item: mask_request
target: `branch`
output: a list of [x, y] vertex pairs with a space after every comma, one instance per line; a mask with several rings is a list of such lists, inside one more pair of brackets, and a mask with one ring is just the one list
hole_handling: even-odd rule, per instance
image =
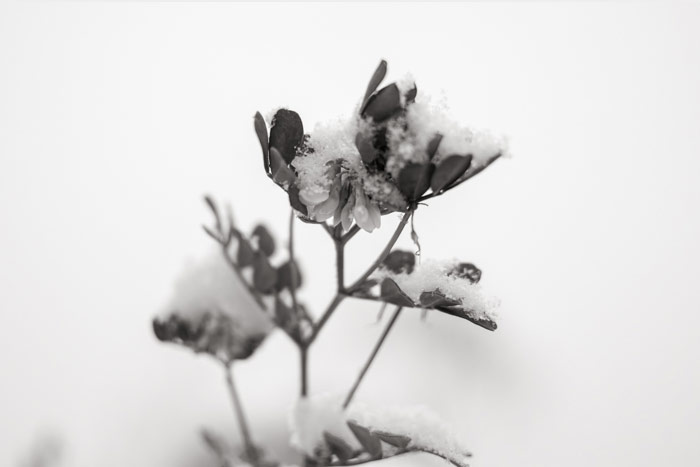
[[398, 318], [402, 310], [402, 307], [398, 306], [394, 314], [391, 318], [385, 329], [381, 335], [373, 350], [344, 401], [343, 406], [344, 409], [348, 407], [352, 400], [354, 395], [363, 379], [378, 353], [385, 340]]
[[254, 466], [258, 466], [258, 460], [257, 451], [252, 441], [248, 425], [242, 405], [233, 380], [231, 364], [224, 365], [227, 386], [229, 390], [238, 422], [246, 454], [249, 460]]

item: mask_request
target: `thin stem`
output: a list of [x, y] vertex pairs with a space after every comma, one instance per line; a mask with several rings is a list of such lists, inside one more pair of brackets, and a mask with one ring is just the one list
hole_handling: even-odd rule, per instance
[[319, 320], [315, 325], [311, 334], [306, 343], [306, 347], [308, 347], [314, 342], [318, 335], [320, 331], [338, 306], [342, 302], [346, 296], [345, 294], [338, 293], [333, 299]]
[[233, 403], [234, 409], [243, 441], [245, 451], [249, 461], [256, 466], [258, 465], [257, 451], [252, 441], [246, 417], [237, 391], [234, 383], [232, 371], [232, 365], [226, 363], [225, 368], [225, 373], [227, 386]]
[[386, 327], [381, 335], [368, 359], [362, 369], [346, 398], [343, 404], [344, 409], [348, 407], [352, 400], [358, 388], [361, 383], [374, 360], [392, 328], [397, 320], [403, 308], [399, 306], [394, 313]]
[[361, 229], [357, 224], [354, 224], [346, 234], [341, 237], [341, 241], [344, 245], [345, 244], [357, 234]]
[[308, 392], [308, 346], [300, 346], [300, 382], [300, 395], [302, 398], [307, 396]]
[[221, 242], [220, 243], [222, 247], [222, 251], [226, 261], [232, 268], [235, 272], [241, 282], [246, 288], [249, 292], [253, 298], [263, 311], [267, 311], [267, 308], [260, 294], [252, 285], [248, 283], [243, 275], [242, 271], [239, 266], [230, 256], [228, 251], [228, 247], [225, 243]]
[[298, 304], [296, 295], [297, 275], [294, 246], [294, 224], [296, 216], [293, 208], [290, 212], [289, 227], [289, 240], [288, 246], [290, 267], [291, 283], [290, 292], [293, 308], [296, 314], [298, 315]]
[[401, 220], [394, 233], [382, 252], [374, 262], [360, 278], [347, 289], [348, 293], [350, 294], [363, 284], [367, 279], [379, 266], [386, 258], [395, 244], [407, 223], [413, 211], [412, 209], [405, 212]]
[[342, 293], [344, 290], [344, 243], [340, 240], [334, 240], [336, 255], [336, 261], [337, 283], [337, 292]]

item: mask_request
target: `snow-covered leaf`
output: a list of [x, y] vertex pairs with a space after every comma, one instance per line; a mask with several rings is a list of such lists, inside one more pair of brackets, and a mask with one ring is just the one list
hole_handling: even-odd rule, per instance
[[370, 164], [380, 155], [378, 150], [374, 146], [373, 139], [373, 135], [363, 132], [358, 132], [355, 138], [355, 145], [359, 152], [362, 160], [366, 164]]
[[332, 434], [327, 431], [324, 431], [323, 434], [324, 439], [330, 450], [332, 454], [336, 455], [341, 462], [345, 462], [353, 457], [354, 452], [352, 448], [346, 441], [339, 437]]
[[371, 434], [369, 429], [361, 425], [354, 421], [350, 420], [346, 423], [364, 449], [373, 459], [378, 459], [382, 457], [382, 449], [381, 442], [379, 438]]
[[407, 447], [411, 441], [411, 438], [407, 436], [398, 434], [394, 434], [381, 431], [373, 431], [372, 434], [376, 436], [383, 441], [391, 445], [400, 449], [403, 449]]
[[420, 303], [424, 306], [430, 308], [441, 306], [454, 306], [459, 305], [459, 301], [447, 297], [438, 290], [433, 291], [428, 291], [421, 293], [420, 298]]
[[381, 60], [377, 68], [374, 73], [369, 82], [363, 99], [363, 103], [361, 107], [361, 111], [364, 111], [364, 108], [369, 98], [379, 86], [383, 80], [386, 74], [387, 70], [387, 63], [385, 60]]

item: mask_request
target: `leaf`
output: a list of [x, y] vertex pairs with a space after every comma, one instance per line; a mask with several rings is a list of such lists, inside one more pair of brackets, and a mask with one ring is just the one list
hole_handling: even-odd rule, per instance
[[289, 168], [279, 152], [276, 148], [272, 147], [270, 151], [271, 177], [276, 183], [286, 189], [296, 181], [296, 174]]
[[375, 123], [380, 123], [388, 119], [401, 110], [401, 105], [400, 92], [398, 87], [394, 82], [380, 90], [369, 98], [361, 115], [366, 118], [372, 118]]
[[470, 263], [460, 263], [448, 274], [467, 279], [473, 284], [478, 283], [482, 275], [482, 271], [475, 266], [474, 264]]
[[264, 166], [266, 173], [270, 174], [269, 148], [269, 144], [267, 128], [265, 121], [260, 112], [256, 112], [254, 119], [254, 127], [262, 150]]
[[491, 331], [495, 331], [498, 327], [496, 322], [488, 318], [484, 318], [476, 317], [472, 316], [468, 311], [462, 308], [458, 307], [446, 307], [438, 306], [434, 308], [441, 312], [454, 316], [465, 319], [483, 328]]
[[470, 167], [472, 159], [471, 155], [464, 156], [456, 155], [451, 155], [445, 159], [440, 163], [432, 176], [430, 185], [434, 193], [437, 193], [457, 181]]
[[381, 431], [373, 431], [372, 434], [376, 436], [386, 443], [396, 447], [400, 449], [404, 449], [408, 446], [411, 441], [410, 437], [402, 435], [393, 434]]
[[302, 145], [304, 137], [303, 124], [301, 118], [296, 112], [286, 109], [280, 109], [275, 114], [272, 121], [272, 126], [270, 132], [269, 146], [278, 150], [285, 162], [289, 165], [296, 155], [296, 149]]
[[326, 443], [329, 447], [331, 452], [337, 456], [341, 462], [345, 462], [353, 457], [353, 450], [351, 446], [343, 439], [332, 434], [324, 430], [323, 436]]
[[237, 256], [237, 262], [240, 267], [246, 267], [253, 264], [254, 252], [252, 247], [247, 239], [241, 236], [239, 238]]
[[259, 252], [256, 252], [253, 259], [253, 266], [254, 270], [253, 277], [253, 284], [258, 291], [262, 293], [269, 293], [273, 290], [277, 280], [276, 276], [277, 274], [275, 269], [271, 265], [265, 255]]
[[301, 201], [299, 197], [299, 189], [294, 183], [288, 187], [288, 194], [290, 206], [297, 211], [303, 215], [308, 217], [308, 210], [306, 206]]
[[413, 271], [415, 264], [415, 256], [412, 252], [403, 250], [394, 250], [386, 257], [382, 263], [385, 268], [392, 272], [397, 274], [405, 272], [409, 274]]
[[429, 159], [432, 159], [436, 153], [438, 149], [439, 145], [443, 138], [443, 134], [437, 133], [435, 135], [428, 144], [426, 150], [427, 156], [428, 154]]
[[428, 291], [421, 293], [419, 300], [421, 304], [426, 307], [431, 308], [439, 306], [452, 306], [459, 305], [460, 302], [450, 298], [446, 297], [443, 293], [438, 290], [433, 291]]
[[303, 281], [300, 269], [295, 261], [288, 261], [278, 268], [277, 273], [277, 289], [281, 290], [285, 288], [297, 290], [301, 286]]
[[365, 164], [369, 164], [373, 162], [380, 154], [378, 150], [374, 147], [372, 135], [368, 135], [362, 132], [358, 132], [355, 139], [355, 144], [361, 156], [362, 160]]
[[282, 329], [297, 343], [301, 342], [301, 333], [299, 327], [299, 322], [293, 309], [285, 304], [278, 295], [275, 298], [275, 313], [274, 320], [278, 327]]
[[404, 96], [406, 105], [408, 105], [414, 102], [416, 98], [417, 94], [417, 86], [413, 82], [413, 87], [406, 92]]
[[370, 80], [367, 87], [366, 92], [363, 99], [363, 103], [361, 107], [361, 113], [364, 112], [364, 108], [368, 100], [377, 88], [384, 78], [386, 74], [387, 70], [387, 63], [385, 60], [381, 60], [378, 66]]
[[373, 459], [380, 459], [382, 456], [382, 448], [380, 439], [372, 435], [369, 429], [362, 426], [351, 420], [346, 423], [364, 449]]
[[261, 225], [256, 226], [251, 236], [258, 239], [258, 248], [268, 257], [272, 256], [275, 250], [275, 242], [272, 236], [269, 231], [264, 225], [260, 224]]
[[408, 295], [403, 292], [395, 281], [389, 278], [385, 278], [381, 285], [381, 291], [380, 295], [382, 300], [391, 303], [401, 306], [414, 307], [415, 305]]
[[431, 177], [435, 168], [434, 164], [430, 163], [421, 164], [413, 163], [404, 167], [399, 174], [398, 187], [402, 194], [410, 201], [414, 201], [427, 191], [430, 186]]

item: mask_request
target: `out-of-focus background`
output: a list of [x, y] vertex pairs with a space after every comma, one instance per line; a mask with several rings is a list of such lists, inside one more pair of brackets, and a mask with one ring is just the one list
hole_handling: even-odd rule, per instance
[[[484, 269], [484, 284], [501, 297], [500, 328], [494, 334], [452, 317], [406, 312], [357, 396], [378, 404], [427, 404], [449, 420], [475, 454], [475, 467], [699, 465], [700, 457], [699, 351], [700, 197], [700, 7], [690, 4], [363, 4], [87, 3], [5, 2], [0, 13], [0, 466], [18, 465], [42, 442], [62, 452], [62, 466], [201, 467], [215, 464], [196, 433], [205, 426], [232, 438], [237, 436], [221, 372], [210, 360], [155, 342], [149, 320], [165, 304], [185, 260], [203, 255], [212, 245], [199, 226], [210, 220], [201, 198], [205, 192], [232, 203], [238, 224], [251, 227], [263, 219], [283, 239], [288, 212], [284, 194], [265, 178], [252, 125], [253, 112], [288, 106], [298, 111], [307, 125], [352, 112], [380, 58], [389, 60], [389, 80], [412, 72], [420, 92], [446, 97], [454, 114], [467, 123], [508, 133], [514, 158], [500, 161], [470, 183], [420, 209], [415, 220], [425, 257], [469, 259]], [[257, 439], [271, 444], [276, 455], [295, 460], [287, 447], [287, 411], [297, 393], [297, 355], [287, 338], [278, 333], [236, 371]], [[377, 305], [347, 301], [333, 318], [311, 357], [312, 392], [346, 390], [379, 333]], [[333, 278], [331, 249], [318, 227], [301, 225], [298, 246], [308, 281], [301, 295], [317, 313], [330, 297]], [[360, 273], [397, 221], [390, 216], [380, 234], [360, 234], [352, 245], [348, 277]], [[442, 465], [440, 460], [422, 456], [384, 461], [384, 465]]]

